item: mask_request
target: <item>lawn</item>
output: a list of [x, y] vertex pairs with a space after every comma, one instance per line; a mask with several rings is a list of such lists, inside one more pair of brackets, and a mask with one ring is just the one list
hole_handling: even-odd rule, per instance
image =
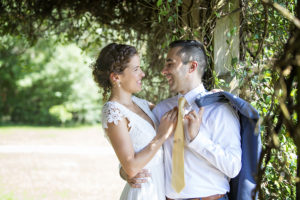
[[16, 127], [8, 126], [6, 127], [0, 127], [0, 200], [74, 200], [118, 199], [124, 184], [118, 174], [118, 163], [115, 155], [107, 140], [105, 138], [101, 126], [67, 128], [47, 127], [38, 127], [20, 126]]

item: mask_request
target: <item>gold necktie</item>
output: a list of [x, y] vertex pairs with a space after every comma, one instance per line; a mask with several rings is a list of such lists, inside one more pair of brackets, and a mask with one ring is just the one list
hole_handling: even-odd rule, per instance
[[185, 186], [184, 171], [184, 137], [183, 120], [184, 110], [183, 112], [184, 106], [186, 101], [184, 97], [180, 97], [178, 103], [178, 116], [177, 125], [175, 130], [173, 146], [172, 157], [172, 173], [171, 182], [172, 186], [175, 190], [179, 194]]

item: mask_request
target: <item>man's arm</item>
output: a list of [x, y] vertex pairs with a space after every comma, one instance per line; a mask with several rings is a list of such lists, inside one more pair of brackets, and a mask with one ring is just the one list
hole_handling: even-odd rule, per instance
[[[187, 145], [192, 151], [204, 158], [211, 164], [222, 172], [227, 176], [231, 178], [237, 176], [241, 168], [241, 155], [242, 153], [241, 148], [240, 127], [239, 120], [236, 114], [231, 107], [227, 104], [220, 104], [209, 113], [206, 112], [207, 116], [200, 126], [200, 130], [193, 135], [189, 133], [190, 141]], [[189, 120], [188, 127], [193, 126], [196, 128], [198, 127], [192, 124], [197, 122], [197, 120]]]

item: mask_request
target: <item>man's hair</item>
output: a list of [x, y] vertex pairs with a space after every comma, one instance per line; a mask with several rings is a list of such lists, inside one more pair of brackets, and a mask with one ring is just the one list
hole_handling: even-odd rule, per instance
[[203, 44], [201, 42], [194, 40], [177, 40], [170, 43], [169, 48], [181, 47], [181, 48], [177, 53], [178, 56], [180, 56], [183, 63], [184, 64], [186, 64], [191, 61], [197, 61], [198, 65], [197, 71], [198, 71], [201, 78], [202, 78], [203, 75], [207, 65], [207, 58]]

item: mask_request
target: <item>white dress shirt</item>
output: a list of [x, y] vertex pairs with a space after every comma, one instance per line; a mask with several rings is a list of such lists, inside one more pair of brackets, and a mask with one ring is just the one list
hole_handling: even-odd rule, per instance
[[[164, 158], [165, 172], [166, 196], [173, 199], [190, 198], [204, 197], [217, 194], [224, 194], [230, 190], [229, 183], [230, 178], [237, 176], [241, 168], [241, 154], [242, 154], [240, 138], [240, 125], [238, 116], [231, 106], [226, 103], [215, 103], [204, 107], [204, 111], [201, 126], [198, 134], [191, 142], [187, 138], [184, 150], [184, 163], [185, 185], [184, 189], [179, 193], [175, 192], [171, 185], [173, 136], [170, 137], [164, 144]], [[179, 95], [165, 100], [159, 103], [153, 110], [154, 115], [160, 120], [165, 113], [175, 107], [178, 103]], [[206, 93], [206, 91], [202, 84], [184, 95], [191, 108], [197, 112], [199, 109], [194, 101], [197, 95]], [[185, 126], [185, 136], [188, 138], [187, 130]]]

